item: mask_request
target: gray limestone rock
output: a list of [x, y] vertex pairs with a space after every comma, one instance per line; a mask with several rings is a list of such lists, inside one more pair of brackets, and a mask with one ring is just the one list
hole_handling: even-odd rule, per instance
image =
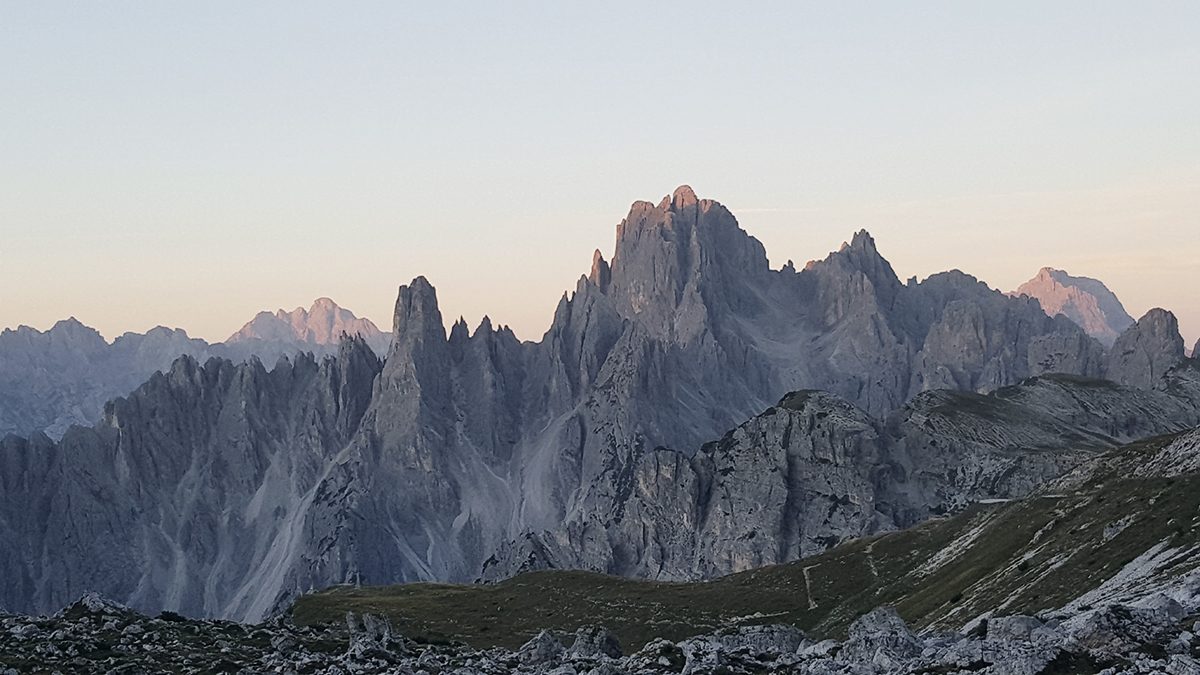
[[179, 358], [167, 373], [158, 373], [131, 395], [108, 403], [103, 422], [94, 428], [73, 427], [58, 444], [41, 435], [25, 440], [10, 436], [0, 442], [0, 536], [5, 541], [0, 560], [6, 582], [0, 590], [0, 603], [17, 610], [47, 608], [93, 588], [130, 606], [155, 612], [163, 609], [204, 616], [265, 615], [278, 597], [303, 589], [291, 574], [290, 559], [310, 545], [300, 539], [305, 515], [330, 465], [349, 440], [369, 402], [379, 361], [361, 339], [344, 342], [338, 356], [318, 362], [308, 355], [281, 362], [269, 372], [257, 361], [239, 365], [215, 358], [203, 365], [188, 357]]
[[609, 658], [614, 659], [622, 657], [623, 653], [619, 640], [613, 633], [601, 627], [593, 626], [583, 626], [576, 630], [574, 640], [571, 646], [567, 651], [567, 657], [574, 659], [590, 659]]
[[355, 661], [378, 660], [390, 663], [409, 652], [403, 640], [394, 634], [389, 621], [385, 618], [367, 613], [358, 616], [349, 611], [346, 617], [347, 631], [349, 635], [349, 645], [346, 656]]
[[[179, 618], [163, 622], [120, 608], [85, 609], [92, 602], [79, 602], [49, 617], [0, 615], [0, 674], [8, 663], [54, 672], [89, 673], [134, 672], [302, 672], [379, 674], [390, 673], [531, 673], [618, 675], [796, 673], [802, 675], [862, 675], [952, 673], [981, 673], [995, 675], [1036, 675], [1054, 672], [1153, 673], [1195, 673], [1200, 665], [1191, 653], [1196, 636], [1181, 622], [1187, 612], [1168, 598], [1149, 596], [1136, 605], [1115, 605], [1085, 610], [1062, 609], [1062, 626], [1025, 616], [991, 617], [986, 636], [972, 633], [914, 634], [891, 608], [880, 608], [856, 619], [844, 641], [828, 639], [807, 647], [800, 632], [790, 625], [741, 625], [734, 622], [676, 642], [658, 638], [630, 656], [621, 656], [603, 630], [580, 629], [585, 649], [567, 654], [554, 636], [544, 630], [516, 651], [499, 648], [476, 649], [460, 643], [418, 646], [396, 633], [385, 620], [369, 615], [349, 615], [346, 622], [303, 627], [283, 618], [259, 625]], [[339, 643], [351, 645], [343, 651], [329, 647]]]
[[844, 401], [823, 392], [795, 392], [691, 456], [664, 448], [641, 453], [621, 485], [629, 485], [621, 499], [606, 498], [555, 528], [528, 532], [497, 549], [483, 567], [482, 580], [491, 581], [538, 568], [577, 568], [659, 579], [694, 579], [788, 561], [817, 553], [845, 540], [914, 524], [930, 517], [956, 511], [978, 500], [1020, 498], [1100, 452], [1130, 440], [1181, 430], [1200, 422], [1199, 409], [1168, 394], [1068, 376], [1043, 376], [985, 395], [960, 392], [927, 392], [884, 420], [876, 420]]
[[560, 641], [547, 631], [543, 630], [527, 642], [518, 650], [516, 655], [519, 662], [524, 665], [543, 667], [561, 662], [565, 651]]
[[1012, 641], [1021, 640], [1029, 640], [1035, 632], [1043, 627], [1043, 622], [1035, 617], [1020, 615], [1014, 615], [1005, 617], [996, 617], [987, 621], [986, 636], [988, 640]]
[[1151, 310], [1117, 338], [1110, 350], [1104, 377], [1119, 383], [1148, 388], [1153, 386], [1169, 369], [1184, 360], [1184, 343], [1179, 331], [1177, 319], [1171, 312], [1157, 308]]
[[754, 654], [771, 654], [776, 655], [795, 654], [805, 641], [805, 635], [794, 626], [779, 624], [772, 625], [750, 625], [740, 626], [718, 633], [717, 638], [725, 649], [731, 651], [746, 650]]
[[1117, 656], [1127, 654], [1148, 643], [1167, 642], [1179, 632], [1178, 623], [1187, 614], [1178, 603], [1165, 596], [1159, 596], [1159, 600], [1140, 606], [1112, 605], [1088, 611], [1072, 618], [1065, 625], [1068, 636], [1074, 642], [1095, 653]]
[[894, 668], [920, 654], [922, 650], [922, 643], [910, 630], [894, 609], [887, 607], [880, 607], [861, 617], [850, 626], [848, 637], [837, 657], [842, 662], [860, 662], [874, 665], [885, 669]]

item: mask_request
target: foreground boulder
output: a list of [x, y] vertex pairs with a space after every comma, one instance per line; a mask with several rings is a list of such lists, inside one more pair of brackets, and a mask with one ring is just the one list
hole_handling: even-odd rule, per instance
[[568, 656], [573, 659], [591, 659], [606, 658], [615, 659], [623, 656], [622, 646], [615, 634], [601, 627], [591, 626], [583, 626], [576, 631], [574, 641], [568, 652]]
[[852, 624], [849, 631], [849, 637], [839, 655], [839, 659], [846, 662], [870, 664], [884, 668], [895, 668], [918, 655], [922, 649], [921, 643], [892, 608], [877, 608]]

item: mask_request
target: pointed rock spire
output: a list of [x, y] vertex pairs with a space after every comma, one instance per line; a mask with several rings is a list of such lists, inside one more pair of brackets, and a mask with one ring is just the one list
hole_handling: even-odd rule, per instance
[[[411, 415], [420, 408], [443, 406], [449, 394], [449, 371], [454, 353], [461, 350], [466, 341], [449, 343], [437, 300], [436, 291], [424, 276], [418, 276], [409, 284], [400, 286], [394, 312], [394, 329], [390, 348], [381, 377], [382, 385], [388, 393], [372, 405], [393, 405]], [[465, 321], [462, 329], [455, 328], [459, 335], [465, 335]]]
[[859, 229], [853, 236], [849, 243], [843, 243], [841, 250], [845, 251], [848, 249], [878, 255], [875, 241], [869, 232], [865, 229]]
[[[811, 262], [805, 266], [805, 271], [815, 274], [821, 285], [818, 294], [824, 307], [827, 322], [836, 322], [852, 307], [860, 305], [863, 300], [885, 307], [891, 306], [902, 284], [890, 264], [879, 252], [872, 236], [864, 229], [855, 233], [849, 242], [844, 242], [840, 248], [821, 261]], [[861, 284], [864, 276], [870, 285]]]
[[609, 265], [605, 260], [600, 250], [596, 249], [594, 252], [592, 266], [589, 276], [589, 280], [602, 292], [606, 291], [611, 280], [611, 269]]
[[464, 343], [469, 337], [469, 328], [467, 323], [461, 315], [454, 323], [451, 329], [449, 337], [449, 341], [452, 345]]
[[417, 276], [409, 285], [400, 286], [395, 307], [393, 325], [394, 341], [420, 336], [445, 340], [445, 329], [437, 301], [436, 291], [424, 276]]
[[[709, 310], [717, 306], [750, 307], [760, 301], [753, 285], [771, 272], [763, 244], [741, 229], [734, 215], [718, 202], [697, 199], [690, 187], [682, 186], [656, 207], [646, 208], [645, 202], [636, 202], [617, 229], [617, 238], [611, 269], [611, 283], [605, 293], [616, 303], [617, 311], [636, 317], [655, 335], [672, 335], [684, 342], [702, 335], [706, 329]], [[688, 316], [675, 316], [681, 311]]]
[[488, 315], [484, 315], [476, 329], [474, 335], [478, 336], [482, 335], [486, 336], [495, 332], [492, 321]]

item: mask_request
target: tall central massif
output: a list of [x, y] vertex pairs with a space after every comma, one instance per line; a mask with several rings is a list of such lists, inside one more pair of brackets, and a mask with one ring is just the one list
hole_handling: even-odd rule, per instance
[[[611, 265], [597, 252], [590, 272], [560, 302], [541, 342], [523, 342], [485, 318], [473, 333], [459, 320], [447, 333], [433, 287], [422, 277], [399, 289], [390, 351], [382, 367], [362, 341], [348, 341], [336, 360], [305, 361], [266, 374], [259, 366], [185, 360], [110, 408], [95, 430], [73, 429], [59, 442], [8, 438], [0, 448], [6, 490], [0, 500], [0, 536], [19, 545], [0, 560], [0, 574], [21, 580], [0, 601], [17, 609], [59, 607], [84, 590], [97, 589], [143, 607], [254, 620], [300, 590], [344, 581], [469, 580], [551, 563], [661, 578], [707, 575], [808, 554], [846, 537], [902, 525], [984, 493], [1011, 490], [1067, 467], [1071, 456], [995, 459], [964, 487], [955, 464], [989, 440], [932, 451], [943, 398], [917, 400], [889, 423], [876, 421], [927, 390], [988, 391], [1048, 372], [1136, 379], [1145, 353], [1164, 368], [1180, 360], [1165, 317], [1130, 328], [1131, 356], [1117, 359], [1065, 317], [1048, 318], [1034, 299], [1007, 297], [957, 270], [902, 284], [865, 231], [822, 261], [772, 271], [760, 243], [745, 233], [725, 208], [682, 187], [659, 203], [637, 202], [619, 226]], [[1072, 409], [1048, 422], [1011, 401], [974, 403], [1032, 423], [1027, 437], [1038, 441], [1038, 425], [1062, 424], [1078, 430], [1074, 450], [1161, 429], [1119, 426]], [[1195, 422], [1193, 409], [1164, 394], [1123, 388], [1105, 393], [1105, 406]], [[762, 539], [732, 544], [734, 520], [762, 522]], [[1016, 397], [1072, 401], [1054, 381]], [[830, 392], [794, 397], [773, 408], [784, 393], [801, 389]], [[23, 522], [15, 516], [25, 508], [38, 515]], [[994, 417], [977, 416], [996, 435]]]

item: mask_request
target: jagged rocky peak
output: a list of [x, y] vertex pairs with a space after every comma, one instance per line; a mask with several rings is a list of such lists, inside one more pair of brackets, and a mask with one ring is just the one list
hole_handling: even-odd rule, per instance
[[879, 252], [874, 239], [866, 230], [860, 230], [837, 250], [828, 254], [824, 259], [811, 261], [806, 264], [801, 275], [802, 283], [810, 285], [807, 294], [813, 297], [826, 327], [831, 327], [849, 317], [871, 316], [893, 309], [902, 285], [890, 264]]
[[73, 316], [56, 322], [49, 330], [41, 331], [26, 325], [22, 325], [15, 329], [5, 329], [0, 335], [0, 340], [13, 345], [22, 344], [27, 348], [38, 348], [45, 351], [60, 349], [90, 352], [104, 349], [107, 342], [96, 329], [84, 324]]
[[1159, 308], [1153, 308], [1119, 336], [1110, 349], [1105, 371], [1106, 378], [1119, 383], [1146, 388], [1151, 388], [1171, 368], [1184, 359], [1184, 342], [1180, 333], [1177, 319], [1172, 312]]
[[851, 242], [843, 242], [840, 251], [852, 250], [867, 251], [878, 255], [878, 253], [874, 239], [866, 229], [861, 229], [852, 236]]
[[300, 306], [289, 312], [279, 308], [275, 313], [264, 311], [259, 313], [226, 341], [229, 345], [259, 341], [311, 347], [336, 347], [341, 335], [361, 335], [377, 353], [384, 353], [387, 345], [387, 335], [368, 319], [358, 317], [351, 311], [341, 307], [329, 297], [320, 297], [307, 309]]
[[72, 316], [69, 318], [56, 322], [49, 332], [54, 335], [63, 336], [69, 339], [73, 338], [82, 339], [91, 339], [99, 337], [103, 339], [97, 330], [80, 322], [76, 317]]
[[709, 312], [753, 297], [756, 281], [770, 272], [764, 245], [740, 228], [735, 216], [715, 200], [698, 199], [690, 187], [682, 186], [656, 205], [643, 201], [634, 202], [626, 218], [617, 225], [616, 245], [611, 266], [611, 294], [619, 311], [626, 316], [636, 316], [655, 335], [673, 335], [685, 342], [703, 331]]
[[[671, 250], [681, 258], [680, 263], [684, 270], [727, 259], [733, 264], [766, 265], [765, 250], [761, 243], [742, 230], [733, 214], [716, 200], [698, 199], [690, 187], [681, 186], [670, 197], [665, 197], [656, 205], [643, 201], [634, 202], [626, 218], [617, 227], [617, 239], [613, 267], [627, 266], [622, 274], [626, 277], [635, 272], [651, 272], [633, 266], [633, 252], [639, 248], [649, 246], [651, 250], [663, 242], [677, 244]], [[721, 244], [729, 248], [713, 248]]]
[[1134, 323], [1134, 319], [1129, 315], [1116, 295], [1102, 282], [1094, 278], [1073, 276], [1064, 271], [1044, 266], [1035, 277], [1021, 285], [1013, 294], [1024, 295], [1037, 299], [1046, 313], [1051, 316], [1063, 314], [1080, 326], [1090, 335], [1101, 341], [1106, 346], [1111, 346], [1120, 334]]
[[826, 260], [836, 259], [844, 262], [865, 274], [873, 284], [887, 288], [899, 286], [900, 281], [890, 264], [880, 253], [872, 236], [867, 230], [863, 229], [855, 233], [850, 242], [844, 242], [838, 252], [831, 254]]

